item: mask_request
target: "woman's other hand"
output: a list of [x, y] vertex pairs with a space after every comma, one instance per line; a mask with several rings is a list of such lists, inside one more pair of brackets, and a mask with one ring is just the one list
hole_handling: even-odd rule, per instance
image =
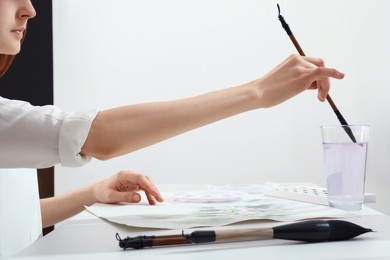
[[105, 180], [99, 182], [92, 185], [92, 190], [97, 202], [108, 203], [118, 203], [120, 202], [137, 203], [141, 201], [141, 196], [138, 192], [143, 191], [147, 198], [150, 205], [154, 205], [158, 202], [163, 202], [163, 199], [158, 189], [153, 182], [150, 177], [137, 173], [127, 170], [123, 170]]

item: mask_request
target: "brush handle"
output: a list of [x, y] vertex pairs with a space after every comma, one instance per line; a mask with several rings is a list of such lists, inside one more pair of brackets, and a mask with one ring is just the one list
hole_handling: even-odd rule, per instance
[[[335, 113], [339, 121], [347, 134], [354, 143], [356, 143], [356, 139], [353, 134], [352, 131], [348, 125], [348, 124], [342, 115], [333, 101], [329, 94], [326, 97], [326, 99], [332, 108], [332, 109]], [[289, 26], [282, 15], [280, 13], [280, 8], [279, 4], [277, 4], [279, 15], [278, 17], [284, 29], [295, 47], [298, 52], [301, 56], [306, 56], [303, 50], [295, 37], [292, 32]]]
[[192, 242], [198, 244], [198, 243], [219, 242], [245, 241], [256, 240], [265, 240], [273, 238], [273, 228], [245, 228], [243, 229], [232, 229], [228, 230], [208, 231], [195, 231], [191, 233], [188, 237]]
[[184, 235], [183, 234], [158, 236], [146, 236], [128, 237], [122, 240], [117, 232], [116, 237], [116, 238], [119, 242], [119, 246], [125, 250], [125, 249], [130, 248], [137, 249], [141, 249], [149, 247], [160, 246], [174, 245], [191, 244], [192, 242]]

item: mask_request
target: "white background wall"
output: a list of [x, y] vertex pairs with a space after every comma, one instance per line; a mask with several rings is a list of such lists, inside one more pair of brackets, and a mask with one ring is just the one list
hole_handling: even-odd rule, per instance
[[[182, 98], [244, 83], [260, 77], [296, 51], [277, 19], [276, 1], [260, 0], [142, 0], [56, 0], [54, 6], [55, 104], [65, 110], [102, 109], [128, 104]], [[249, 112], [196, 130], [122, 157], [103, 162], [95, 160], [80, 169], [56, 167], [56, 189], [57, 195], [111, 175], [122, 169], [131, 169], [151, 176], [156, 183], [243, 183], [267, 181], [298, 182], [311, 182], [324, 185], [324, 173], [320, 130], [319, 126], [325, 124], [339, 124], [329, 104], [317, 102], [315, 91], [308, 91], [277, 107]], [[390, 2], [382, 0], [330, 0], [324, 1], [302, 0], [279, 1], [284, 16], [307, 55], [324, 58], [328, 66], [337, 68], [347, 74], [343, 81], [332, 81], [331, 95], [349, 124], [369, 124], [371, 128], [367, 174], [367, 191], [377, 193], [377, 202], [374, 207], [390, 214], [389, 198], [390, 168], [390, 89], [389, 68], [390, 52], [389, 19]]]

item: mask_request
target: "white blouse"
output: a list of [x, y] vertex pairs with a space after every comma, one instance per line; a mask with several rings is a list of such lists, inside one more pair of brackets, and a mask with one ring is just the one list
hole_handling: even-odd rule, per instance
[[[39, 197], [36, 172], [35, 168], [47, 168], [59, 163], [71, 167], [80, 166], [90, 161], [90, 157], [80, 155], [81, 148], [87, 138], [92, 122], [97, 114], [96, 110], [84, 112], [65, 112], [54, 106], [33, 106], [26, 102], [7, 99], [0, 97], [0, 259], [6, 259], [29, 245], [38, 238], [41, 232], [41, 219]], [[10, 168], [34, 168], [32, 169], [8, 169]]]

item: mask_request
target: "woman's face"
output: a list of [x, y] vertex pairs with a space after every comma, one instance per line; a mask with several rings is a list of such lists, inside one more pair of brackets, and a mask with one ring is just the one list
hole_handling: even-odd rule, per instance
[[27, 25], [27, 21], [35, 16], [36, 12], [30, 0], [0, 0], [0, 54], [15, 55], [20, 51], [22, 37]]

